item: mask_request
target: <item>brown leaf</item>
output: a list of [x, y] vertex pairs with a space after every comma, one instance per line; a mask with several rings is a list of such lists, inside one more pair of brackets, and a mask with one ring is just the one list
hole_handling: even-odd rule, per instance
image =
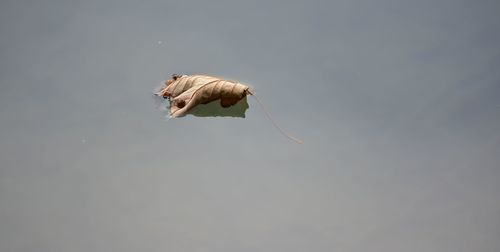
[[248, 86], [231, 81], [225, 80], [210, 76], [202, 75], [195, 75], [189, 76], [185, 75], [181, 76], [173, 75], [172, 79], [166, 81], [165, 86], [156, 94], [170, 100], [170, 113], [171, 117], [177, 117], [185, 115], [185, 113], [194, 107], [199, 104], [205, 104], [220, 99], [221, 106], [226, 107], [234, 105], [248, 94], [250, 94]]
[[170, 100], [170, 117], [179, 117], [184, 115], [199, 104], [206, 104], [220, 99], [220, 105], [225, 108], [235, 105], [242, 99], [249, 95], [254, 96], [256, 100], [262, 108], [266, 115], [274, 126], [285, 136], [298, 143], [302, 143], [302, 141], [288, 134], [276, 124], [267, 110], [259, 99], [249, 91], [249, 87], [239, 83], [210, 76], [202, 75], [182, 76], [174, 74], [171, 79], [166, 81], [164, 87], [155, 94]]

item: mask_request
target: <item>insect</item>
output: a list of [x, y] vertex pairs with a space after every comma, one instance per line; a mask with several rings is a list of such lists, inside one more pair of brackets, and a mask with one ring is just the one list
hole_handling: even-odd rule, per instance
[[249, 95], [253, 96], [259, 104], [273, 125], [284, 135], [290, 139], [298, 143], [302, 143], [302, 141], [284, 132], [274, 121], [261, 102], [250, 90], [248, 86], [237, 82], [206, 75], [183, 75], [173, 74], [171, 79], [167, 80], [161, 88], [154, 94], [169, 101], [170, 117], [174, 118], [183, 116], [189, 111], [200, 104], [206, 104], [220, 99], [220, 104], [224, 109], [234, 105], [244, 98]]

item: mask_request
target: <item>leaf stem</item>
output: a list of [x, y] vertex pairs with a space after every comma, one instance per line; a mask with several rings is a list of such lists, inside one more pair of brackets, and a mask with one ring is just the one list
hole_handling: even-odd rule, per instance
[[290, 135], [284, 131], [281, 127], [279, 127], [270, 114], [266, 108], [257, 96], [248, 90], [247, 89], [247, 93], [253, 96], [260, 106], [261, 108], [264, 112], [267, 117], [271, 122], [275, 128], [279, 130], [284, 136], [297, 143], [302, 144], [303, 144], [303, 141], [295, 137]]

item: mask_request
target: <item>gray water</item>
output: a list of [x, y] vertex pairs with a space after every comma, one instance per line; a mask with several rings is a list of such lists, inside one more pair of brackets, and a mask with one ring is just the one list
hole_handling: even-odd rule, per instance
[[[499, 1], [388, 1], [349, 0], [323, 1], [10, 1], [0, 2], [0, 251], [302, 251], [500, 251], [500, 28]], [[249, 84], [282, 128], [305, 142], [301, 146], [285, 138], [274, 128], [251, 96], [245, 118], [188, 116], [170, 120], [156, 107], [151, 95], [155, 88], [173, 73], [217, 75]]]

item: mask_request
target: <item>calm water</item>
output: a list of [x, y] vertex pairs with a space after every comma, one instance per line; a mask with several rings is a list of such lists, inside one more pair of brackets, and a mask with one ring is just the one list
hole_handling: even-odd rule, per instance
[[[500, 71], [500, 6], [498, 1], [345, 1], [141, 1], [2, 1], [0, 11], [0, 251], [402, 251], [499, 251], [500, 247], [500, 168]], [[302, 146], [289, 141], [274, 128], [250, 96], [245, 118], [187, 116], [179, 119], [166, 119], [165, 112], [157, 109], [151, 95], [154, 89], [173, 73], [186, 74], [205, 73], [238, 80], [251, 86], [282, 128], [305, 141]]]

